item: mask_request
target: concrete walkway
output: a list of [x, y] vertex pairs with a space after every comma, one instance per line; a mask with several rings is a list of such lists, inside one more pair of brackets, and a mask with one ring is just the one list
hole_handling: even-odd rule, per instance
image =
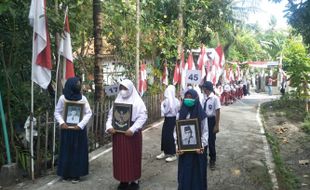
[[[257, 190], [272, 189], [273, 185], [270, 181], [269, 177], [273, 170], [268, 170], [270, 164], [269, 155], [265, 137], [257, 119], [257, 112], [258, 104], [263, 101], [267, 101], [274, 97], [268, 96], [264, 94], [251, 94], [250, 96], [244, 97], [241, 101], [237, 101], [232, 105], [222, 107], [221, 112], [220, 132], [217, 136], [217, 166], [215, 172], [207, 168], [208, 178], [208, 189], [217, 190]], [[90, 174], [82, 179], [80, 183], [76, 184], [61, 181], [57, 176], [51, 175], [35, 180], [35, 182], [24, 182], [8, 189], [17, 189], [34, 190], [45, 189], [70, 190], [68, 189], [81, 190], [112, 190], [117, 189], [118, 182], [113, 178], [112, 161], [112, 157], [110, 145], [91, 153]], [[167, 163], [163, 160], [156, 160], [156, 155], [160, 153], [160, 141], [162, 122], [161, 120], [143, 132], [143, 158], [142, 175], [140, 187], [141, 190], [173, 190], [177, 189], [177, 161], [171, 163]]]

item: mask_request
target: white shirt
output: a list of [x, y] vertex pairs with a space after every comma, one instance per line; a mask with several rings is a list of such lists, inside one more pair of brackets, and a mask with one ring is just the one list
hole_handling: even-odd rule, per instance
[[230, 92], [231, 90], [230, 85], [226, 84], [224, 86], [224, 92]]
[[[213, 93], [211, 93], [208, 97], [204, 97], [204, 98], [201, 103], [202, 107], [206, 113], [208, 117], [216, 116], [216, 110], [221, 108], [220, 100], [219, 100], [218, 96], [217, 96]], [[206, 107], [204, 107], [205, 103], [206, 101]]]
[[179, 100], [175, 97], [175, 88], [173, 85], [169, 85], [165, 90], [164, 95], [165, 98], [163, 102], [162, 100], [161, 107], [161, 116], [170, 117], [175, 117], [178, 112], [180, 108], [180, 104]]
[[[84, 96], [82, 96], [82, 99], [76, 102], [80, 103], [84, 103], [83, 115], [83, 119], [76, 125], [82, 129], [84, 129], [90, 119], [92, 115], [92, 110], [91, 112], [90, 106], [88, 102], [86, 97]], [[61, 95], [59, 99], [55, 109], [54, 116], [58, 123], [61, 125], [64, 123], [65, 123], [64, 118], [64, 108], [65, 102], [66, 100], [64, 95]]]

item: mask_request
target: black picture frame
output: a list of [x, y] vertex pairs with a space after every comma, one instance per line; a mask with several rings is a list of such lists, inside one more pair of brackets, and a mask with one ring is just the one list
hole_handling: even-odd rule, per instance
[[64, 120], [68, 127], [78, 126], [76, 125], [81, 122], [83, 118], [84, 107], [85, 103], [75, 102], [69, 101], [65, 101], [64, 108]]
[[132, 110], [132, 104], [118, 103], [114, 103], [113, 106], [112, 125], [114, 129], [118, 132], [122, 132], [123, 133], [127, 131], [130, 127], [131, 126]]
[[199, 128], [198, 120], [196, 117], [195, 119], [177, 120], [176, 123], [176, 129], [177, 137], [178, 149], [181, 151], [195, 151], [202, 148], [201, 139], [201, 135], [200, 134], [201, 132]]

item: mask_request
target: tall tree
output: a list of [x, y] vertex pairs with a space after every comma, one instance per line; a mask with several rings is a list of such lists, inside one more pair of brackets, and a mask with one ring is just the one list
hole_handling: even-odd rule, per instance
[[93, 0], [93, 20], [94, 26], [93, 24], [94, 34], [94, 42], [95, 54], [94, 73], [95, 93], [95, 100], [99, 101], [103, 99], [104, 92], [103, 91], [103, 72], [102, 68], [103, 56], [102, 54], [103, 50], [103, 42], [102, 35], [103, 21], [101, 5], [101, 0]]

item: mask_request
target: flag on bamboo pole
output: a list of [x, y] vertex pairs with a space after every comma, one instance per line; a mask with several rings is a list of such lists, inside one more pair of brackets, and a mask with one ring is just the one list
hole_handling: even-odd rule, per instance
[[180, 70], [180, 66], [177, 62], [175, 65], [174, 71], [173, 84], [174, 85], [180, 84], [181, 80]]
[[186, 84], [186, 74], [188, 70], [195, 70], [195, 68], [192, 52], [190, 52], [186, 63], [185, 64], [183, 70], [182, 68], [181, 77], [181, 86], [183, 91], [185, 90], [187, 85]]
[[168, 85], [168, 72], [167, 63], [164, 64], [163, 75], [162, 80], [163, 84]]
[[38, 85], [46, 90], [51, 80], [51, 71], [52, 67], [51, 54], [50, 39], [48, 31], [47, 22], [46, 11], [45, 13], [46, 7], [46, 0], [32, 0], [30, 9], [29, 16], [30, 23], [33, 28], [33, 35], [32, 58], [32, 81], [38, 84]]
[[219, 56], [219, 65], [221, 69], [224, 65], [225, 63], [225, 58], [222, 46], [220, 44], [215, 50]]
[[69, 23], [68, 14], [68, 8], [66, 8], [65, 17], [64, 31], [64, 35], [61, 39], [60, 44], [59, 53], [64, 57], [65, 61], [64, 78], [67, 79], [75, 76], [74, 70], [73, 59], [72, 50], [71, 39]]
[[201, 82], [199, 83], [203, 84], [204, 82], [204, 78], [205, 80], [206, 74], [205, 65], [207, 60], [206, 59], [206, 51], [204, 46], [202, 46], [201, 49], [199, 57], [197, 63], [198, 61], [198, 70], [200, 70], [201, 74]]
[[142, 63], [140, 67], [139, 78], [139, 87], [138, 89], [140, 96], [144, 96], [142, 95], [146, 92], [147, 88], [147, 77], [146, 68], [146, 64], [144, 64]]

